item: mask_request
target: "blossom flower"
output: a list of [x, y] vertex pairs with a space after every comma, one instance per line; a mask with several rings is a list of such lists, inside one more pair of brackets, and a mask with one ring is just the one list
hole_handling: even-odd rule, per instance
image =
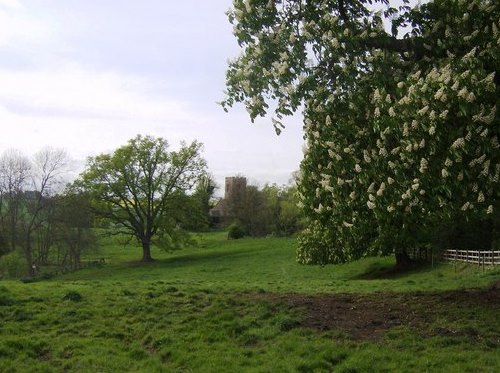
[[486, 212], [488, 213], [486, 214], [492, 214], [493, 212], [493, 206], [491, 205], [489, 205]]
[[391, 152], [392, 155], [397, 155], [400, 151], [400, 147], [396, 147], [392, 149]]
[[442, 87], [435, 93], [434, 97], [436, 100], [440, 100], [442, 97], [444, 93], [444, 87]]
[[443, 168], [441, 171], [441, 174], [443, 178], [445, 178], [449, 176], [449, 174], [447, 170], [448, 169]]
[[485, 197], [483, 193], [484, 192], [479, 192], [477, 201], [479, 202], [477, 203], [483, 203], [485, 201]]
[[367, 207], [371, 210], [373, 210], [376, 206], [373, 202], [369, 201], [367, 201]]
[[393, 107], [390, 107], [388, 111], [390, 117], [395, 117], [396, 115], [396, 113]]
[[349, 223], [345, 221], [343, 221], [343, 226], [348, 227], [346, 228], [350, 228], [354, 225], [351, 223]]
[[473, 92], [470, 92], [467, 96], [466, 98], [467, 102], [472, 103], [476, 98]]
[[447, 116], [449, 111], [447, 110], [445, 110], [439, 114], [439, 118], [443, 120], [446, 119]]
[[467, 98], [469, 94], [469, 93], [466, 87], [464, 87], [456, 94], [460, 97], [464, 99], [468, 99]]
[[314, 211], [319, 214], [320, 213], [322, 212], [324, 208], [322, 204], [320, 203], [318, 207], [319, 208], [315, 208]]
[[426, 114], [429, 109], [429, 106], [427, 105], [425, 106], [419, 110], [418, 111], [417, 113], [422, 116]]
[[355, 167], [355, 171], [359, 173], [363, 170], [362, 169], [359, 164], [356, 164]]
[[456, 149], [463, 148], [465, 146], [465, 142], [464, 138], [459, 138], [455, 140], [451, 146], [451, 148]]
[[375, 196], [373, 194], [369, 194], [368, 196], [369, 200], [373, 202], [374, 200], [375, 202]]
[[349, 196], [351, 200], [355, 200], [357, 197], [357, 195], [355, 191], [352, 191]]
[[388, 177], [387, 180], [388, 184], [390, 184], [390, 185], [394, 183], [394, 179], [390, 177]]

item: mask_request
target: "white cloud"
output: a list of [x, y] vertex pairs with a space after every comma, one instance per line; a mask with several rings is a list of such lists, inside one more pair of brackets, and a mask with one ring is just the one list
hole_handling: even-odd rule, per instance
[[16, 0], [0, 0], [0, 7], [7, 8], [21, 9], [24, 7], [20, 1]]
[[52, 37], [53, 33], [51, 26], [40, 18], [30, 14], [24, 6], [19, 1], [11, 0], [0, 0], [0, 47], [8, 46], [15, 48], [24, 48], [28, 45], [35, 44], [39, 44], [43, 41], [47, 41]]
[[12, 111], [22, 114], [31, 113], [43, 116], [82, 118], [132, 119], [152, 121], [177, 120], [184, 121], [189, 117], [184, 104], [175, 100], [167, 100], [149, 93], [153, 84], [140, 78], [122, 76], [111, 72], [98, 72], [88, 71], [77, 65], [66, 65], [54, 70], [28, 71], [18, 71], [0, 70], [0, 102]]
[[[143, 20], [134, 13], [118, 12], [116, 21], [107, 27], [109, 9], [103, 2], [82, 2], [77, 6], [70, 6], [65, 2], [50, 2], [43, 6], [38, 3], [9, 0], [0, 0], [0, 99], [0, 153], [7, 148], [18, 148], [27, 154], [32, 154], [46, 145], [65, 148], [72, 157], [82, 162], [89, 155], [111, 151], [139, 133], [165, 137], [175, 149], [181, 140], [191, 141], [197, 139], [205, 144], [205, 154], [210, 170], [222, 185], [224, 176], [242, 174], [255, 181], [285, 183], [300, 161], [302, 139], [300, 119], [295, 118], [279, 138], [275, 136], [269, 120], [263, 120], [251, 125], [248, 116], [240, 104], [227, 114], [213, 102], [222, 98], [224, 69], [189, 43], [190, 39], [171, 45], [164, 41], [165, 33], [151, 32], [155, 30], [165, 30], [165, 19], [143, 12]], [[225, 28], [219, 29], [220, 22], [225, 20], [203, 15], [202, 19], [177, 13], [181, 8], [173, 8], [169, 15], [184, 19], [178, 25], [180, 34], [192, 35], [181, 27], [194, 30], [192, 38], [198, 37], [200, 25], [214, 34], [206, 40], [224, 40], [217, 33], [226, 32]], [[146, 37], [150, 40], [147, 48], [141, 49], [141, 60], [137, 59], [136, 41]], [[210, 77], [211, 86], [207, 88], [197, 77], [201, 70]], [[151, 22], [150, 29], [141, 34], [141, 22]], [[202, 23], [217, 20], [217, 30]], [[223, 14], [224, 0], [219, 0], [220, 18]], [[186, 5], [194, 9], [200, 5], [194, 0]], [[135, 28], [129, 28], [129, 17], [134, 20]], [[95, 44], [101, 39], [110, 43]], [[95, 15], [102, 15], [97, 21]]]

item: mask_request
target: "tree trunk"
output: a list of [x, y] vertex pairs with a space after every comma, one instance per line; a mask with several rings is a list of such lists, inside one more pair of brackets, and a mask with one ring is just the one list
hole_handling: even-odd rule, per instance
[[28, 242], [28, 244], [24, 251], [26, 260], [28, 277], [32, 278], [35, 277], [36, 273], [35, 267], [33, 262], [32, 249], [30, 244]]
[[151, 257], [151, 248], [150, 241], [148, 240], [143, 240], [142, 243], [143, 252], [143, 256], [142, 261], [145, 262], [151, 262], [155, 260]]
[[405, 251], [400, 251], [395, 253], [396, 263], [395, 269], [398, 271], [403, 271], [407, 270], [411, 267], [412, 261], [407, 252]]

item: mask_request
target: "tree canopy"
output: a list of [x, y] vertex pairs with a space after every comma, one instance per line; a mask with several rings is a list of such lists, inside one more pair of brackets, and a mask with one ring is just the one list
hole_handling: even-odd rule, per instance
[[299, 183], [300, 203], [311, 224], [299, 240], [298, 260], [304, 263], [319, 262], [341, 262], [369, 254], [391, 253], [402, 254], [416, 243], [416, 227], [424, 225], [431, 226], [440, 219], [490, 217], [498, 210], [500, 166], [498, 106], [499, 102], [500, 28], [500, 4], [493, 0], [435, 0], [411, 8], [407, 0], [397, 3], [386, 0], [234, 0], [228, 15], [243, 53], [230, 63], [227, 73], [227, 95], [222, 105], [226, 108], [239, 101], [245, 105], [252, 119], [265, 115], [274, 104], [273, 122], [278, 134], [283, 128], [281, 118], [303, 109], [306, 146]]
[[117, 149], [111, 154], [103, 154], [89, 158], [86, 169], [81, 175], [77, 184], [90, 194], [96, 213], [111, 223], [115, 230], [137, 239], [142, 246], [143, 254], [142, 261], [151, 261], [151, 243], [172, 244], [178, 236], [179, 225], [178, 218], [183, 209], [182, 202], [185, 198], [185, 193], [193, 188], [200, 176], [205, 173], [206, 163], [200, 154], [202, 145], [195, 141], [188, 145], [183, 143], [178, 151], [169, 151], [166, 139], [138, 135], [123, 146]]

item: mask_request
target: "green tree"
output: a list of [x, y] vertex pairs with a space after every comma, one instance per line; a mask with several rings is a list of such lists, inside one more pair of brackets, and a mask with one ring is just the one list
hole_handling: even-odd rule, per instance
[[193, 221], [192, 228], [195, 230], [200, 230], [205, 229], [211, 224], [210, 213], [209, 215], [210, 210], [213, 206], [213, 201], [212, 201], [217, 185], [213, 176], [209, 174], [206, 174], [201, 177], [197, 183], [195, 190], [192, 197], [193, 203], [196, 206], [199, 213], [199, 217]]
[[284, 185], [280, 186], [273, 184], [271, 185], [265, 185], [262, 191], [265, 196], [272, 215], [272, 233], [281, 236], [286, 236], [296, 233], [302, 229], [303, 221], [302, 223], [301, 212], [297, 205], [298, 204], [297, 189], [295, 186]]
[[176, 238], [177, 223], [174, 219], [177, 215], [179, 196], [191, 189], [205, 172], [206, 162], [200, 155], [202, 145], [195, 141], [188, 145], [183, 143], [179, 151], [168, 151], [168, 143], [165, 139], [138, 135], [123, 146], [117, 149], [111, 154], [103, 154], [89, 158], [86, 169], [81, 175], [77, 184], [90, 194], [96, 213], [111, 222], [119, 231], [138, 240], [142, 247], [144, 262], [152, 261], [151, 246], [156, 237], [158, 243], [170, 242]]
[[[227, 96], [222, 104], [225, 109], [237, 102], [245, 103], [252, 119], [266, 114], [270, 104], [276, 103], [274, 123], [277, 133], [283, 128], [280, 120], [303, 106], [306, 152], [302, 162], [298, 188], [302, 207], [311, 224], [299, 240], [298, 260], [302, 262], [341, 262], [370, 254], [395, 253], [397, 262], [402, 265], [407, 261], [406, 249], [420, 245], [418, 225], [432, 227], [437, 221], [464, 218], [488, 218], [499, 206], [500, 178], [499, 124], [500, 6], [495, 0], [436, 0], [411, 8], [407, 0], [400, 6], [393, 6], [389, 0], [234, 0], [228, 15], [243, 51], [239, 57], [230, 63], [227, 74]], [[389, 24], [390, 32], [386, 31], [384, 22]]]

